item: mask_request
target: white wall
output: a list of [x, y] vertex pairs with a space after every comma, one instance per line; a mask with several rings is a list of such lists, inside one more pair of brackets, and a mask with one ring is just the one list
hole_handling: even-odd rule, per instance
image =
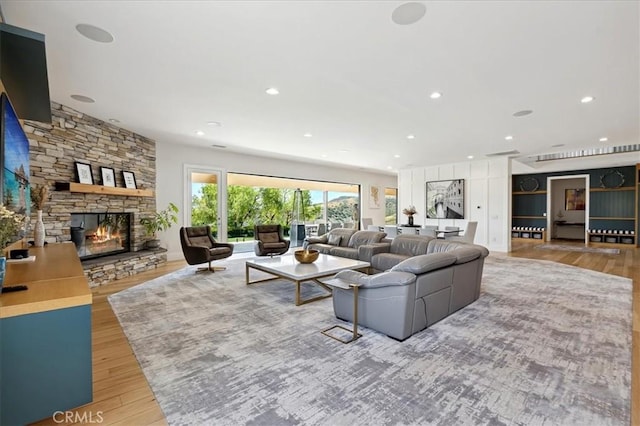
[[[474, 242], [485, 246], [491, 250], [505, 252], [510, 251], [511, 207], [511, 161], [507, 158], [498, 158], [490, 160], [465, 162], [429, 167], [406, 169], [400, 171], [398, 179], [399, 197], [398, 202], [400, 211], [409, 205], [415, 205], [418, 213], [414, 218], [414, 223], [420, 225], [457, 226], [464, 230], [467, 221], [478, 221], [478, 226]], [[450, 180], [465, 179], [465, 219], [426, 219], [426, 181]], [[398, 222], [405, 222], [406, 218], [401, 215]]]
[[[227, 172], [245, 173], [270, 176], [294, 178], [354, 184], [360, 184], [362, 189], [361, 212], [362, 217], [371, 217], [374, 223], [384, 223], [384, 200], [380, 209], [371, 209], [369, 205], [368, 193], [370, 184], [383, 187], [397, 187], [397, 177], [384, 174], [378, 174], [344, 168], [286, 160], [246, 155], [207, 148], [193, 147], [158, 141], [156, 145], [156, 201], [158, 209], [162, 209], [170, 202], [174, 202], [183, 210], [182, 204], [185, 194], [184, 165], [188, 164], [222, 169]], [[181, 214], [177, 225], [159, 236], [162, 241], [162, 246], [168, 248], [168, 260], [183, 259], [177, 230], [183, 225], [183, 219]]]

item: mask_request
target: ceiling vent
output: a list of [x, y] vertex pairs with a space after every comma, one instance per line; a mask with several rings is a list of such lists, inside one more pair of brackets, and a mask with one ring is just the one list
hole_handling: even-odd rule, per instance
[[640, 144], [631, 144], [633, 145], [628, 145], [605, 147], [595, 148], [580, 150], [558, 153], [538, 155], [539, 156], [534, 157], [536, 162], [566, 159], [586, 157], [602, 155], [627, 153], [640, 151]]
[[517, 150], [509, 150], [511, 151], [498, 152], [496, 153], [486, 154], [487, 157], [509, 156], [512, 156], [520, 154], [521, 153]]

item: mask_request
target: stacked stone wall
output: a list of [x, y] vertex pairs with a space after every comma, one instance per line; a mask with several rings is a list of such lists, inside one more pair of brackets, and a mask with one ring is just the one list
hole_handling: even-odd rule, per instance
[[[63, 105], [52, 103], [52, 124], [25, 120], [24, 129], [29, 140], [30, 156], [31, 185], [44, 184], [50, 189], [50, 197], [43, 210], [43, 221], [45, 225], [47, 242], [69, 241], [71, 213], [133, 212], [133, 223], [131, 229], [131, 250], [135, 252], [142, 250], [146, 239], [144, 229], [139, 223], [139, 219], [156, 211], [155, 197], [145, 197], [76, 193], [55, 190], [55, 182], [77, 182], [75, 163], [79, 162], [91, 164], [94, 184], [101, 185], [100, 166], [115, 169], [116, 187], [124, 187], [122, 171], [134, 172], [138, 188], [155, 190], [156, 174], [156, 156], [155, 141], [90, 116]], [[125, 265], [115, 265], [115, 269], [130, 272], [128, 260]], [[154, 258], [150, 264], [154, 269], [159, 262]], [[32, 223], [34, 223], [36, 212], [32, 210]], [[115, 280], [122, 277], [115, 273]], [[107, 281], [100, 277], [100, 284]], [[132, 269], [141, 271], [141, 266]]]

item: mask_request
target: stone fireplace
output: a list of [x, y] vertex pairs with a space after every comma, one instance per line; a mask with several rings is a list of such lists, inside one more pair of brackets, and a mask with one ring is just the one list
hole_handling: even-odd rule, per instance
[[129, 252], [131, 240], [130, 226], [132, 213], [106, 213], [71, 213], [71, 226], [70, 230], [71, 240], [75, 245], [80, 259], [83, 260]]
[[[52, 102], [52, 123], [43, 123], [26, 120], [23, 126], [29, 140], [31, 185], [46, 185], [51, 189], [50, 196], [43, 210], [43, 220], [46, 230], [46, 242], [57, 243], [75, 240], [80, 246], [83, 267], [92, 287], [155, 268], [166, 261], [166, 250], [151, 251], [143, 249], [147, 235], [139, 219], [152, 215], [156, 210], [155, 188], [156, 176], [155, 141], [117, 126], [90, 116], [66, 106]], [[145, 191], [145, 194], [102, 190], [100, 166], [115, 169], [115, 189], [125, 189], [122, 171], [134, 172], [137, 188]], [[128, 234], [114, 238], [114, 228], [110, 227], [109, 241], [102, 241], [106, 237], [98, 226], [102, 222], [111, 223], [111, 212], [120, 212], [128, 216]], [[94, 183], [88, 191], [76, 191], [68, 185], [77, 182], [74, 162], [90, 164]], [[107, 256], [102, 256], [103, 250], [109, 252]]]

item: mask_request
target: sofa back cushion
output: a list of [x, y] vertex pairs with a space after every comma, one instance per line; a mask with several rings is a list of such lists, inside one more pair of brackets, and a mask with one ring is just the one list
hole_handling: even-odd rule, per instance
[[347, 245], [352, 248], [357, 248], [362, 245], [366, 245], [378, 243], [386, 236], [386, 233], [377, 231], [368, 231], [363, 230], [359, 231], [356, 231], [351, 237]]
[[328, 236], [328, 241], [330, 245], [331, 243], [329, 239], [334, 235], [337, 235], [341, 237], [340, 241], [338, 245], [342, 247], [347, 247], [350, 239], [352, 235], [357, 231], [353, 229], [340, 228], [336, 228], [329, 231]]
[[393, 239], [390, 249], [391, 253], [409, 256], [413, 256], [426, 254], [429, 242], [435, 239], [427, 236], [411, 235], [399, 235]]

